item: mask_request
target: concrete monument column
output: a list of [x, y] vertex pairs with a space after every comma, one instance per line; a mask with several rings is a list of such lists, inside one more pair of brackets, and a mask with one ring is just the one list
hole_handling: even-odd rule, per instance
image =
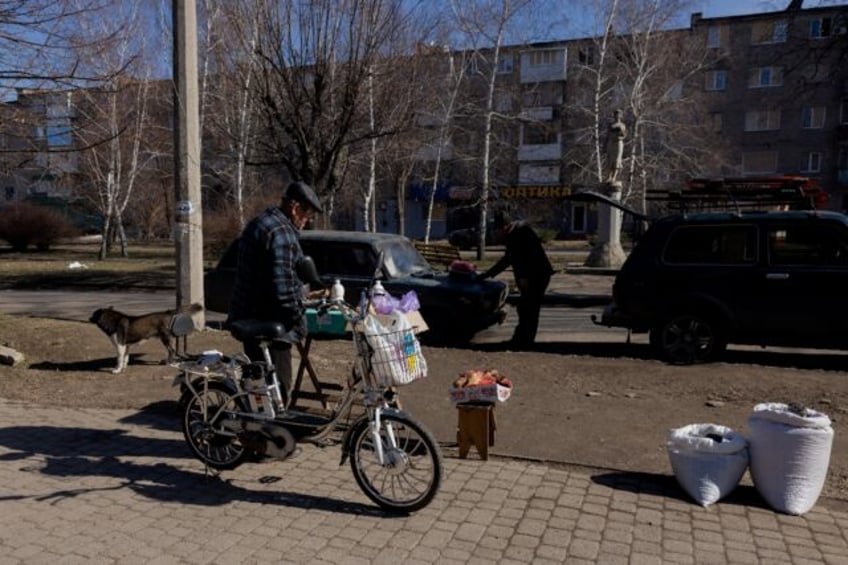
[[[605, 204], [600, 204], [599, 209], [597, 240], [585, 263], [586, 266], [616, 268], [622, 265], [626, 257], [620, 242], [622, 211]], [[606, 155], [607, 174], [604, 181], [599, 188], [600, 192], [608, 196], [613, 200], [620, 202], [622, 191], [622, 183], [617, 179], [622, 167], [624, 148], [624, 140], [626, 136], [626, 127], [622, 120], [622, 113], [619, 109], [614, 112], [614, 120], [609, 126], [606, 144]]]

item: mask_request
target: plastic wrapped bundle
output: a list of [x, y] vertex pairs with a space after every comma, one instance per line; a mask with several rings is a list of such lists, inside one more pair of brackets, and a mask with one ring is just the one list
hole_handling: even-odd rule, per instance
[[751, 473], [754, 484], [760, 494], [773, 509], [789, 514], [798, 515], [809, 511], [815, 504], [823, 488], [828, 469], [834, 433], [828, 416], [815, 410], [778, 403], [764, 403], [756, 405], [748, 420], [751, 460]]
[[705, 423], [706, 424], [692, 424], [670, 431], [667, 443], [669, 459], [676, 478], [681, 487], [700, 505], [707, 506], [716, 502], [734, 490], [738, 484], [748, 465], [747, 442], [745, 438], [731, 429], [721, 425]]

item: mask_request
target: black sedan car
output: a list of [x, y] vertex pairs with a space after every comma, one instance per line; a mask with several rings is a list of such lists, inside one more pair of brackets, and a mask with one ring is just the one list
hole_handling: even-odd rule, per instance
[[[301, 233], [300, 241], [305, 254], [313, 258], [323, 281], [329, 287], [337, 278], [344, 285], [346, 302], [356, 304], [362, 291], [374, 275], [380, 252], [384, 253], [384, 263], [378, 277], [387, 292], [398, 298], [414, 289], [420, 303], [420, 313], [429, 327], [429, 332], [421, 337], [431, 342], [466, 343], [478, 332], [504, 320], [507, 288], [504, 283], [492, 280], [479, 281], [467, 274], [438, 272], [431, 267], [415, 248], [409, 239], [400, 235], [364, 232], [306, 230]], [[206, 309], [226, 313], [234, 281], [237, 258], [237, 243], [233, 242], [216, 267], [207, 272], [204, 280]]]

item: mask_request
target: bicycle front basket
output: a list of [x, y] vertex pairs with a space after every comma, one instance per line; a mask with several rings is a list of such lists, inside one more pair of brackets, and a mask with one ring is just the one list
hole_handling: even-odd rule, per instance
[[385, 386], [400, 386], [409, 384], [415, 380], [426, 377], [427, 371], [426, 361], [422, 353], [420, 344], [414, 333], [413, 328], [381, 333], [366, 334], [366, 338], [373, 351], [371, 361], [373, 373], [378, 384]]

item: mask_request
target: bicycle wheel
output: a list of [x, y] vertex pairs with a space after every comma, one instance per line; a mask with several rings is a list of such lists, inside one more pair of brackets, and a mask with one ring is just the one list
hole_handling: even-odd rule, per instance
[[430, 432], [406, 416], [393, 414], [382, 414], [379, 439], [384, 459], [384, 464], [379, 463], [369, 419], [363, 419], [351, 435], [350, 463], [356, 481], [365, 494], [381, 508], [395, 512], [409, 512], [421, 509], [433, 499], [440, 487], [443, 471], [442, 455]]
[[[223, 383], [209, 382], [207, 390], [195, 395], [189, 390], [181, 398], [181, 405], [184, 406], [183, 427], [184, 436], [194, 455], [210, 467], [221, 470], [234, 469], [247, 459], [250, 452], [233, 431], [222, 428], [223, 422], [232, 417], [228, 413], [240, 409], [240, 402]], [[206, 417], [203, 409], [206, 404]]]

